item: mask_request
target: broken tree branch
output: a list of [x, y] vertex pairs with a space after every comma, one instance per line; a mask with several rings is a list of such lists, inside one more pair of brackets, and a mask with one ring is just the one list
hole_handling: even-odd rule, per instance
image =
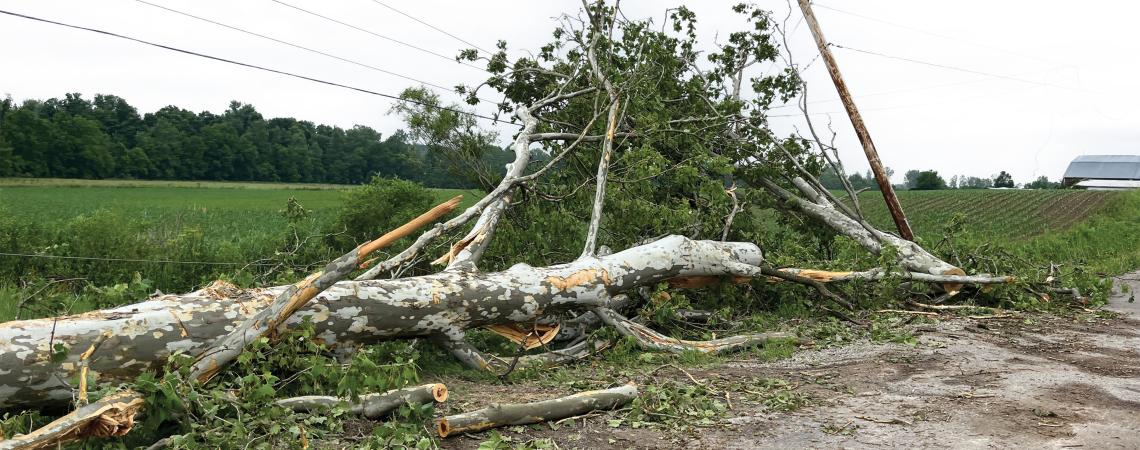
[[859, 272], [844, 271], [840, 272], [834, 272], [808, 269], [784, 268], [778, 270], [785, 274], [790, 274], [812, 279], [822, 282], [839, 282], [853, 280], [879, 280], [891, 277], [898, 277], [905, 280], [909, 280], [945, 284], [1007, 284], [1016, 282], [1016, 278], [1012, 276], [966, 275], [937, 275], [919, 272], [888, 272], [878, 269]]
[[603, 390], [589, 391], [555, 399], [523, 404], [496, 404], [480, 410], [445, 417], [437, 420], [437, 431], [441, 438], [506, 426], [531, 424], [577, 416], [595, 411], [615, 409], [629, 403], [638, 395], [637, 386], [631, 383], [621, 386]]
[[694, 351], [702, 353], [720, 353], [762, 344], [773, 339], [790, 339], [795, 337], [791, 334], [778, 332], [768, 333], [738, 335], [725, 338], [702, 341], [690, 341], [665, 336], [645, 326], [632, 321], [609, 308], [599, 307], [593, 310], [606, 324], [614, 327], [622, 335], [635, 339], [642, 347], [652, 350], [680, 353], [687, 351]]
[[446, 401], [449, 395], [446, 387], [442, 382], [392, 390], [382, 393], [375, 393], [363, 395], [356, 400], [327, 396], [303, 396], [278, 400], [275, 404], [300, 412], [314, 412], [344, 404], [352, 414], [375, 420], [386, 416], [404, 404], [418, 405], [432, 403], [440, 403]]

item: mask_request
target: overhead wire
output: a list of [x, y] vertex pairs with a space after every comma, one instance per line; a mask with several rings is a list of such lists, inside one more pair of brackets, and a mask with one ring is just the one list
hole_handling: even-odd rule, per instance
[[[923, 103], [899, 105], [887, 106], [872, 108], [860, 108], [861, 112], [881, 111], [912, 108], [926, 106], [934, 104], [943, 104], [946, 102], [923, 102]], [[779, 117], [802, 117], [804, 113], [781, 114], [774, 114], [765, 116], [770, 118]], [[824, 115], [846, 113], [845, 109], [840, 111], [809, 112], [809, 115]], [[972, 100], [978, 97], [978, 94], [973, 96], [958, 98], [950, 101], [950, 103], [956, 103], [967, 100]], [[779, 105], [779, 106], [768, 108], [769, 110], [797, 105]], [[819, 101], [809, 101], [808, 104], [825, 102], [831, 100], [821, 100]], [[972, 80], [975, 82], [985, 80]], [[921, 90], [922, 88], [912, 90]], [[864, 96], [870, 96], [870, 94]]]
[[[450, 92], [454, 92], [456, 88], [443, 86], [422, 80], [365, 63], [311, 48], [227, 24], [154, 3], [144, 0], [134, 0], [137, 2], [168, 11], [174, 13], [235, 31], [250, 35], [295, 48], [369, 69], [375, 71]], [[479, 99], [494, 104], [493, 100]]]
[[948, 35], [932, 32], [924, 29], [888, 21], [861, 14], [827, 6], [813, 1], [811, 6], [855, 17], [870, 21], [876, 22], [922, 34], [950, 41], [995, 51], [1051, 64], [1056, 65], [1060, 63], [1044, 58], [1026, 54], [990, 45], [971, 41]]
[[330, 17], [285, 2], [280, 0], [270, 0], [273, 2], [319, 18], [328, 21], [392, 42], [407, 47], [462, 65], [486, 72], [485, 68], [462, 62], [437, 52], [420, 47], [410, 43], [377, 33], [373, 31]]
[[923, 65], [950, 70], [987, 76], [997, 78], [1042, 86], [1084, 92], [1088, 92], [1083, 89], [1043, 82], [977, 70], [964, 68], [898, 56], [891, 55], [873, 51], [856, 48], [833, 43], [829, 43], [828, 45], [836, 48], [885, 58], [892, 59]]
[[[928, 90], [970, 84], [979, 83], [993, 80], [989, 77], [955, 82], [919, 86], [867, 93], [852, 96], [853, 99], [857, 99], [897, 94], [902, 93]], [[817, 104], [839, 102], [840, 98], [836, 97], [834, 98], [822, 99], [809, 101], [808, 104]], [[784, 104], [771, 107], [767, 109], [775, 109], [793, 107], [799, 106], [797, 104]]]
[[378, 0], [371, 0], [375, 3], [415, 21], [457, 40], [478, 50], [488, 54], [493, 54], [496, 53], [485, 49], [470, 42], [422, 20], [410, 15]]
[[510, 121], [450, 107], [435, 105], [367, 89], [293, 73], [285, 71], [206, 54], [148, 41], [108, 31], [60, 22], [0, 9], [0, 14], [86, 31], [131, 41], [171, 51], [235, 65], [273, 73], [318, 83], [347, 89], [411, 104], [452, 112], [488, 120], [498, 123], [510, 123]]

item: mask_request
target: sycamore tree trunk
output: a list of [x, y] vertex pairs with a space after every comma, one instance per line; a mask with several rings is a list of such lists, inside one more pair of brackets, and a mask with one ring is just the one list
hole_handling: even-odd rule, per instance
[[[279, 326], [283, 329], [296, 327], [304, 320], [312, 320], [318, 338], [328, 345], [346, 347], [402, 338], [431, 337], [469, 365], [486, 366], [485, 360], [463, 340], [465, 330], [489, 325], [531, 323], [544, 316], [570, 310], [608, 308], [610, 300], [620, 293], [675, 277], [738, 275], [761, 264], [761, 251], [755, 244], [691, 240], [680, 236], [670, 237], [603, 257], [584, 257], [570, 263], [542, 268], [519, 264], [501, 272], [451, 271], [411, 278], [339, 282], [333, 285]], [[219, 283], [190, 294], [161, 296], [126, 306], [63, 317], [0, 323], [0, 408], [65, 406], [73, 397], [81, 353], [99, 339], [104, 339], [88, 362], [90, 370], [98, 374], [101, 382], [128, 381], [145, 371], [158, 370], [174, 351], [196, 356], [220, 337], [225, 336], [279, 295], [284, 286], [243, 290]]]

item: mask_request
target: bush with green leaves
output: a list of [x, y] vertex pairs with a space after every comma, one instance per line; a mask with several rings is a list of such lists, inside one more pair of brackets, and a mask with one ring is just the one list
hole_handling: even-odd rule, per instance
[[[418, 183], [403, 180], [374, 177], [369, 183], [346, 193], [344, 201], [337, 213], [334, 221], [327, 229], [329, 246], [346, 250], [373, 239], [407, 222], [421, 214], [431, 207], [434, 198], [428, 190]], [[398, 248], [404, 246], [408, 242], [398, 242], [392, 246]]]

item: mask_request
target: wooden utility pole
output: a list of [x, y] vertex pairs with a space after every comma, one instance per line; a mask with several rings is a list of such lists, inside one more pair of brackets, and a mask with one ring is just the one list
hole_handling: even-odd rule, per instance
[[858, 110], [851, 97], [843, 80], [837, 65], [811, 8], [809, 0], [798, 0], [806, 22], [810, 29], [842, 102], [864, 150], [873, 173], [901, 237], [913, 241], [913, 233], [891, 184], [882, 165], [875, 147]]

